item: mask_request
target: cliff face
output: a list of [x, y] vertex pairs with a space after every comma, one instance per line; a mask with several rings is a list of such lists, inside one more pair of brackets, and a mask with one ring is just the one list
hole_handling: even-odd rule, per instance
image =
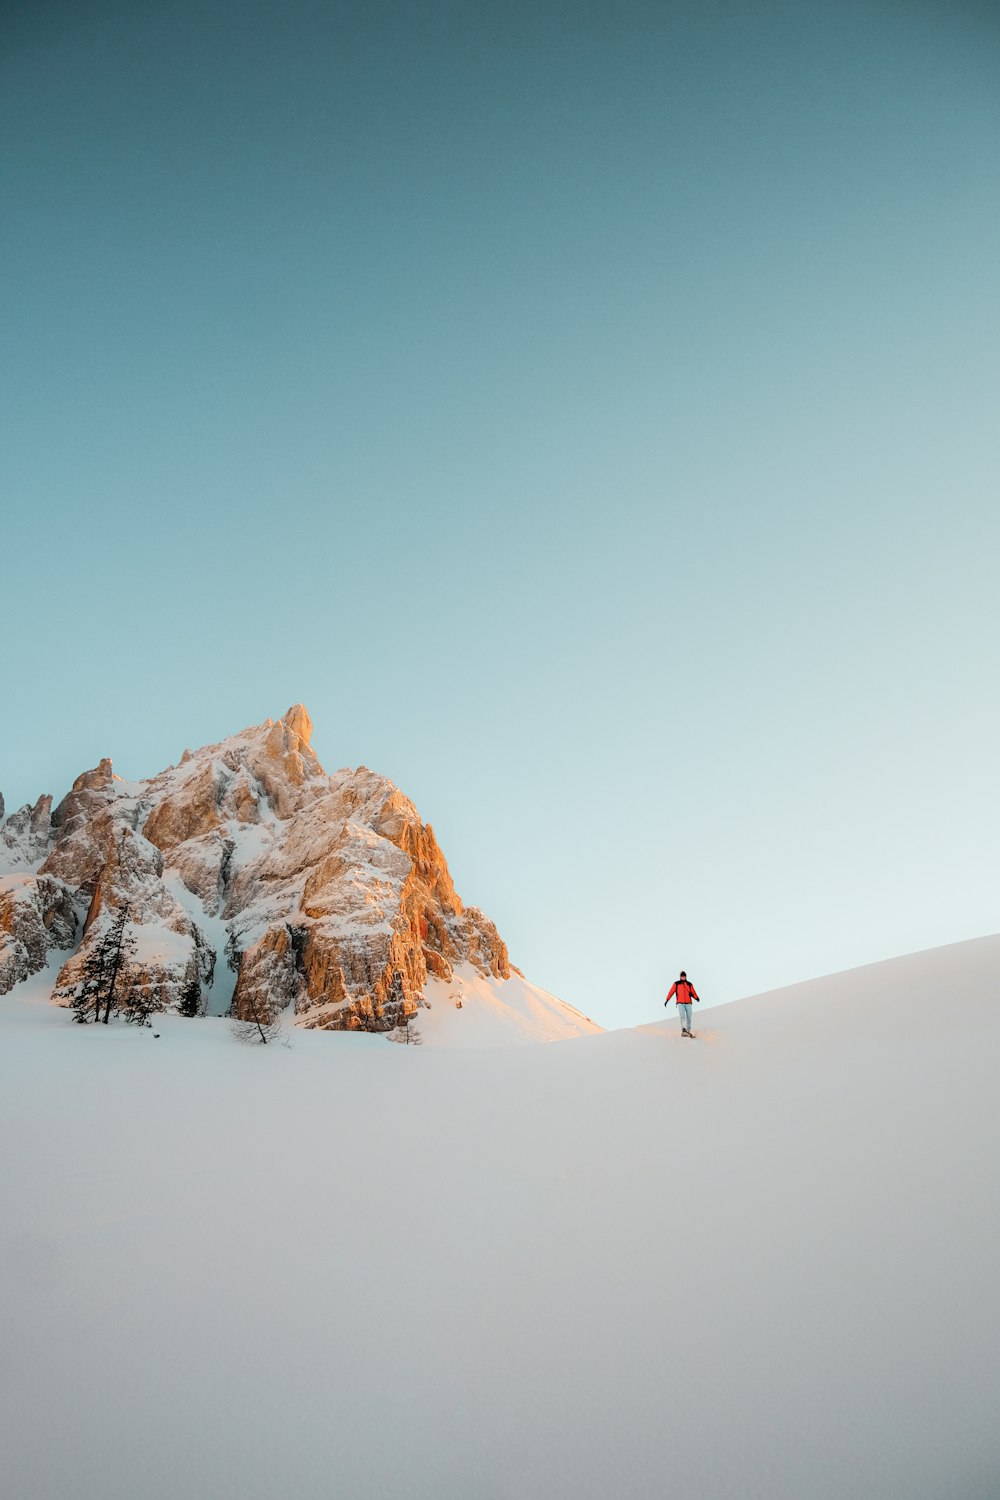
[[16, 984], [42, 969], [51, 950], [73, 948], [79, 926], [71, 893], [57, 881], [28, 874], [12, 874], [0, 879], [0, 994], [6, 993]]
[[11, 815], [0, 832], [0, 992], [44, 966], [52, 949], [73, 947], [78, 929], [83, 940], [60, 969], [53, 993], [66, 1003], [80, 981], [85, 957], [124, 904], [138, 945], [129, 980], [171, 1005], [220, 1009], [220, 993], [240, 1017], [278, 1005], [292, 1008], [298, 1025], [336, 1029], [386, 1030], [417, 1010], [429, 975], [448, 982], [457, 965], [469, 964], [481, 975], [506, 980], [511, 972], [506, 948], [492, 923], [477, 908], [463, 908], [432, 830], [393, 783], [363, 767], [326, 775], [310, 745], [312, 724], [301, 704], [284, 716], [183, 756], [180, 763], [148, 781], [127, 782], [115, 777], [109, 760], [81, 776], [53, 813], [49, 798]]

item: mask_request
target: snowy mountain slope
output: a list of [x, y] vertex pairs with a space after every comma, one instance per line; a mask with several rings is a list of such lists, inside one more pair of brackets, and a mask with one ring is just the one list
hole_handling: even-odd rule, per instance
[[566, 1040], [600, 1032], [601, 1028], [580, 1012], [513, 972], [507, 980], [481, 974], [469, 964], [457, 966], [450, 981], [430, 977], [425, 988], [425, 1006], [418, 1012], [412, 1026], [422, 1043], [454, 1047], [503, 1046], [534, 1042]]
[[679, 1038], [676, 1017], [559, 1046], [468, 1049], [387, 1047], [377, 1036], [295, 1031], [291, 1047], [239, 1048], [224, 1021], [162, 1018], [159, 1038], [133, 1028], [74, 1028], [62, 1011], [25, 1000], [37, 978], [0, 999], [0, 1319], [5, 1357], [0, 1364], [0, 1492], [28, 1500], [177, 1500], [330, 1500], [609, 1500], [992, 1500], [1000, 1491], [1000, 1276], [999, 937], [854, 971], [696, 1015], [704, 1030], [694, 1043]]

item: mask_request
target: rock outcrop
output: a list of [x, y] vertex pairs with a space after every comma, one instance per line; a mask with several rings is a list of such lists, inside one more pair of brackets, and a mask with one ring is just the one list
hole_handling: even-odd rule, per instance
[[0, 877], [0, 994], [6, 993], [17, 983], [44, 969], [50, 950], [73, 948], [76, 938], [78, 921], [72, 893], [59, 881], [47, 876], [15, 873]]
[[284, 716], [183, 756], [179, 764], [144, 782], [121, 782], [108, 759], [79, 777], [53, 813], [47, 797], [8, 818], [0, 833], [0, 852], [8, 855], [4, 869], [35, 884], [7, 890], [0, 923], [11, 941], [0, 952], [0, 991], [43, 966], [51, 948], [72, 946], [69, 921], [82, 923], [82, 942], [60, 971], [54, 995], [67, 1003], [79, 983], [86, 955], [126, 904], [137, 951], [127, 980], [173, 1006], [210, 1005], [228, 969], [233, 1013], [244, 1017], [278, 1006], [291, 1008], [298, 1025], [336, 1029], [388, 1030], [417, 1010], [429, 975], [447, 982], [458, 965], [469, 964], [478, 974], [506, 980], [511, 972], [506, 946], [484, 913], [462, 905], [431, 827], [422, 823], [413, 805], [391, 782], [363, 767], [326, 775], [311, 746], [312, 721], [298, 704]]
[[[164, 882], [164, 858], [158, 848], [131, 828], [128, 818], [115, 818], [113, 805], [95, 820], [92, 843], [82, 868], [92, 869], [94, 856], [101, 861], [95, 877], [80, 888], [90, 896], [80, 949], [62, 967], [56, 985], [56, 996], [69, 999], [82, 979], [87, 954], [119, 911], [127, 906], [137, 949], [134, 960], [127, 963], [121, 982], [123, 990], [139, 990], [163, 1008], [184, 1005], [195, 1012], [200, 1008], [202, 986], [212, 984], [216, 956], [202, 932]], [[77, 837], [77, 853], [83, 842]]]
[[464, 910], [431, 827], [422, 824], [412, 804], [389, 781], [363, 768], [331, 777], [324, 797], [307, 802], [291, 817], [283, 843], [240, 865], [232, 874], [223, 914], [229, 921], [241, 957], [234, 1006], [242, 1014], [276, 988], [293, 1002], [304, 1025], [382, 1029], [413, 1013], [429, 972], [448, 979], [455, 964], [465, 961], [502, 979], [510, 976], [507, 950], [492, 924], [475, 909]]
[[[27, 870], [36, 865], [48, 849], [52, 833], [51, 796], [43, 795], [32, 805], [27, 804], [10, 814], [0, 829], [0, 856], [5, 870], [22, 869]], [[2, 817], [3, 802], [0, 797], [0, 817]]]

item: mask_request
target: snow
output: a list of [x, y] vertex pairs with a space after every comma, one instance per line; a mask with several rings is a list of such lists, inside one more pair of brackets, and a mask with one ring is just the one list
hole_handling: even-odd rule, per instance
[[[272, 848], [275, 839], [273, 818], [269, 817], [258, 824], [239, 824], [231, 820], [227, 826], [227, 835], [234, 844], [231, 867], [234, 873], [253, 861], [262, 857]], [[266, 799], [261, 799], [261, 807], [266, 806]]]
[[[36, 976], [0, 1000], [0, 1330], [0, 1493], [22, 1500], [274, 1500], [396, 1500], [986, 1500], [1000, 1493], [1000, 1277], [997, 937], [839, 975], [695, 1015], [696, 1041], [681, 1040], [674, 1007], [646, 1027], [543, 1046], [393, 1048], [377, 1036], [295, 1031], [290, 1046], [240, 1047], [223, 1020], [157, 1019], [159, 1034], [123, 1025], [78, 1027], [44, 1001], [53, 976]], [[434, 1005], [423, 1024], [479, 1024], [471, 997], [468, 1015]]]
[[209, 946], [215, 952], [215, 963], [211, 985], [203, 990], [203, 1002], [209, 1015], [218, 1017], [227, 1014], [232, 1001], [237, 975], [227, 962], [226, 947], [229, 936], [229, 924], [220, 917], [207, 914], [200, 898], [190, 891], [184, 883], [178, 870], [166, 866], [163, 876], [163, 884], [198, 928]]
[[117, 796], [136, 801], [143, 799], [148, 794], [149, 780], [131, 780], [112, 773], [113, 790]]
[[141, 966], [175, 966], [183, 968], [191, 956], [191, 938], [185, 933], [178, 933], [161, 922], [148, 922], [140, 924], [129, 923], [128, 932], [134, 943], [134, 959]]
[[450, 982], [429, 976], [423, 992], [428, 1007], [419, 1009], [410, 1025], [425, 1043], [454, 1047], [502, 1046], [563, 1040], [600, 1032], [601, 1028], [577, 1011], [520, 976], [512, 974], [507, 981], [479, 973], [470, 963], [457, 966]]
[[8, 847], [0, 842], [0, 879], [5, 881], [14, 876], [19, 876], [31, 873], [37, 870], [42, 861], [43, 855], [32, 858], [25, 855], [21, 850]]
[[[12, 842], [8, 843], [0, 836], [0, 880], [13, 876], [22, 876], [36, 872], [44, 860], [46, 851], [30, 847], [29, 840], [11, 835]], [[0, 819], [0, 833], [6, 825]]]

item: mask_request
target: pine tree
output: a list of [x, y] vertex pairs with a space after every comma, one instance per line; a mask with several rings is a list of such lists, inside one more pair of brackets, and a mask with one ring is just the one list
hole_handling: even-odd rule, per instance
[[107, 949], [106, 959], [108, 978], [108, 983], [102, 1020], [107, 1025], [113, 1006], [116, 1011], [122, 1007], [118, 986], [123, 967], [135, 955], [137, 946], [134, 938], [125, 931], [131, 907], [124, 905], [101, 941], [101, 946]]
[[178, 1013], [183, 1016], [191, 1018], [199, 1016], [201, 1012], [201, 987], [196, 977], [187, 984], [178, 1003]]
[[88, 955], [83, 965], [82, 976], [70, 1003], [76, 1021], [81, 1024], [99, 1020], [104, 989], [103, 978], [103, 958], [98, 948], [94, 947]]
[[166, 1007], [166, 1003], [161, 993], [147, 984], [134, 983], [127, 986], [119, 1008], [126, 1022], [141, 1025], [148, 1025], [152, 1014], [163, 1011]]
[[[83, 1023], [91, 1019], [108, 1024], [112, 1012], [122, 1009], [122, 992], [123, 970], [136, 952], [136, 941], [126, 930], [130, 907], [126, 904], [119, 911], [110, 925], [89, 951], [83, 965], [82, 980], [71, 1003], [77, 1021]], [[93, 1007], [93, 1015], [88, 1014]]]

